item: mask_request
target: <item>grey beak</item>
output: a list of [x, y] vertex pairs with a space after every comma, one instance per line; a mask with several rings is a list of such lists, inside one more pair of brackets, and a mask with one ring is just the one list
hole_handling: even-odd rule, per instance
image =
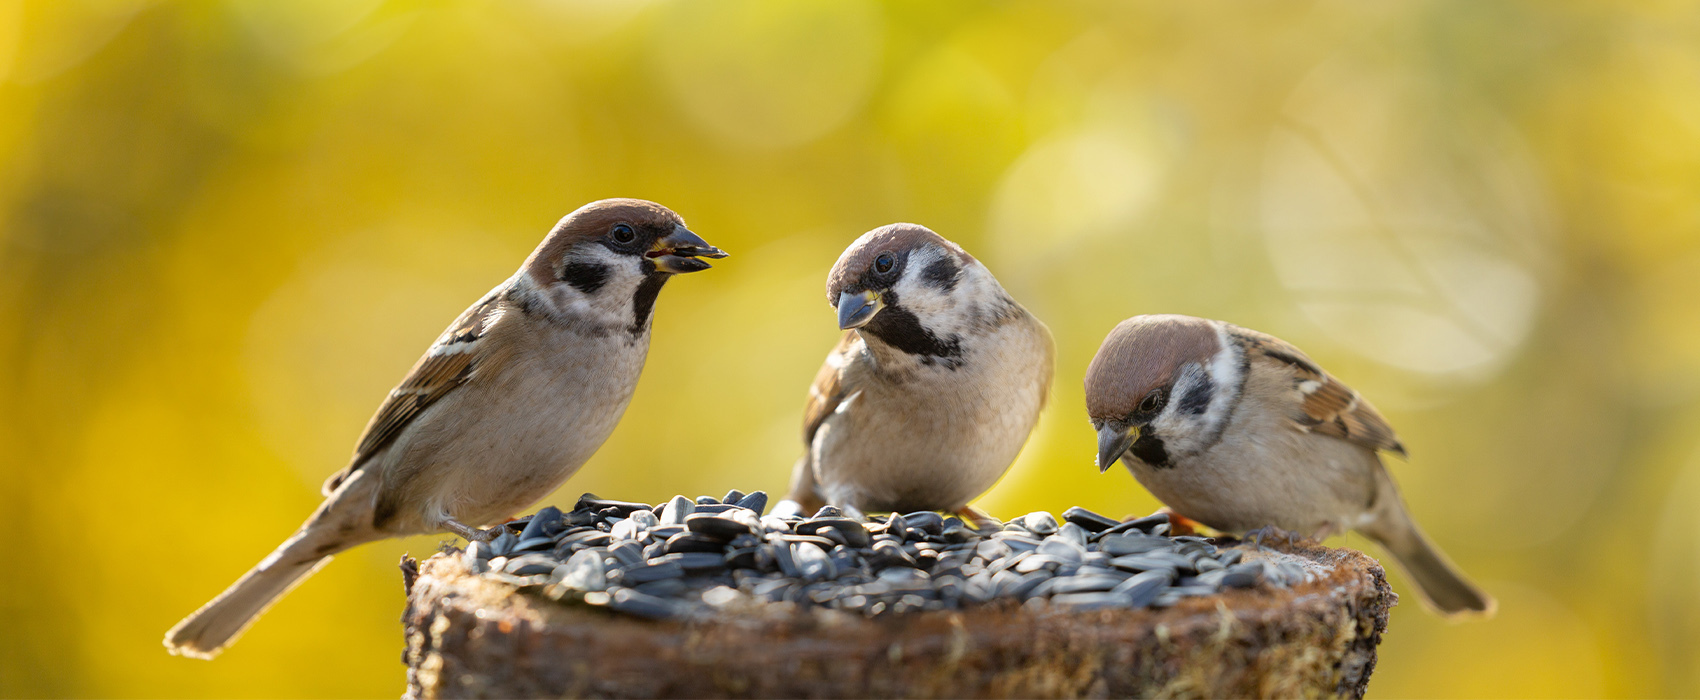
[[837, 309], [840, 329], [849, 329], [858, 328], [868, 323], [883, 307], [883, 300], [877, 292], [865, 291], [857, 294], [842, 292], [838, 300]]
[[728, 257], [727, 253], [709, 244], [693, 232], [682, 226], [675, 226], [672, 232], [658, 240], [646, 255], [653, 260], [658, 269], [669, 273], [680, 274], [708, 269], [712, 266], [698, 258], [707, 258], [716, 259]]
[[1137, 439], [1139, 432], [1137, 428], [1130, 430], [1124, 430], [1112, 425], [1103, 428], [1098, 431], [1099, 450], [1097, 460], [1098, 469], [1103, 473], [1116, 463]]

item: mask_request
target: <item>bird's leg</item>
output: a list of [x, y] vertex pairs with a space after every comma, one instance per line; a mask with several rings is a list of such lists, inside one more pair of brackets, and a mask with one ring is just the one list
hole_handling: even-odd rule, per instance
[[488, 542], [493, 540], [501, 534], [503, 526], [499, 526], [485, 530], [471, 527], [463, 524], [451, 518], [445, 518], [438, 524], [444, 529], [470, 542], [475, 541]]
[[844, 517], [860, 522], [867, 522], [867, 515], [853, 505], [846, 504], [839, 508]]
[[1162, 506], [1158, 512], [1166, 513], [1169, 517], [1170, 527], [1168, 534], [1172, 536], [1187, 535], [1195, 535], [1208, 528], [1201, 523], [1186, 517], [1166, 506]]
[[1245, 539], [1260, 547], [1266, 547], [1265, 542], [1270, 542], [1279, 539], [1284, 541], [1290, 549], [1294, 547], [1300, 539], [1298, 535], [1275, 526], [1270, 525], [1247, 532]]
[[984, 532], [995, 532], [1003, 529], [1003, 523], [983, 510], [970, 506], [966, 506], [952, 513], [976, 530]]

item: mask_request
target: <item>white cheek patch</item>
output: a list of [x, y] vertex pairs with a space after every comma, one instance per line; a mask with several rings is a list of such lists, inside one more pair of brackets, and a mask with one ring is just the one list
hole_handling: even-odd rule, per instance
[[902, 275], [892, 288], [903, 307], [924, 318], [948, 312], [953, 305], [950, 295], [943, 289], [923, 279], [926, 269], [941, 258], [942, 252], [929, 246], [914, 250], [909, 256]]
[[[892, 287], [901, 306], [915, 314], [925, 327], [941, 338], [972, 332], [994, 310], [980, 307], [1006, 296], [991, 273], [976, 261], [961, 263], [952, 252], [933, 246], [926, 246], [911, 252], [901, 279]], [[948, 284], [928, 279], [928, 268], [947, 259], [957, 271]]]
[[1225, 430], [1241, 393], [1244, 373], [1243, 354], [1218, 326], [1219, 351], [1205, 364], [1190, 363], [1183, 367], [1177, 377], [1167, 405], [1152, 425], [1163, 438], [1171, 454], [1181, 455], [1199, 452], [1217, 443]]
[[643, 279], [642, 262], [630, 256], [619, 254], [600, 244], [588, 243], [577, 246], [564, 258], [563, 265], [576, 263], [598, 265], [606, 271], [600, 286], [588, 293], [568, 283], [557, 281], [546, 286], [544, 293], [557, 315], [588, 319], [599, 325], [619, 325], [628, 323], [633, 314], [632, 305], [636, 289]]
[[1243, 351], [1228, 334], [1224, 325], [1219, 322], [1213, 322], [1216, 331], [1219, 349], [1209, 363], [1208, 370], [1216, 394], [1204, 415], [1205, 423], [1210, 432], [1208, 445], [1219, 439], [1226, 427], [1233, 410], [1238, 404], [1245, 377], [1245, 360]]

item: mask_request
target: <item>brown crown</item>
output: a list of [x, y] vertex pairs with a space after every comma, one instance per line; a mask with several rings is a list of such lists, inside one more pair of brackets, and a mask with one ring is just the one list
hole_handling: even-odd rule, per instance
[[872, 230], [862, 235], [843, 252], [829, 274], [827, 282], [827, 294], [829, 303], [836, 304], [839, 294], [867, 271], [881, 252], [890, 252], [899, 255], [931, 243], [956, 255], [963, 265], [975, 259], [960, 247], [924, 226], [908, 223], [893, 223]]
[[592, 202], [581, 207], [561, 219], [529, 257], [524, 266], [528, 271], [537, 266], [532, 275], [538, 279], [549, 279], [553, 274], [551, 269], [568, 249], [581, 242], [598, 238], [608, 233], [616, 223], [626, 223], [640, 233], [649, 232], [657, 237], [667, 235], [677, 226], [684, 226], [684, 220], [673, 211], [657, 203], [640, 199], [614, 198]]
[[1208, 363], [1221, 348], [1214, 326], [1204, 319], [1178, 315], [1141, 315], [1122, 321], [1108, 335], [1088, 367], [1085, 384], [1088, 413], [1093, 420], [1120, 420], [1133, 412], [1143, 398], [1153, 390], [1170, 384], [1181, 367], [1190, 362]]

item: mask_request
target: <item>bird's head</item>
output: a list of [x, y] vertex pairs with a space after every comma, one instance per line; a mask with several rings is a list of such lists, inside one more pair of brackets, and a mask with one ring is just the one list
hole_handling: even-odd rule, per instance
[[592, 316], [623, 316], [634, 330], [647, 329], [649, 314], [661, 286], [674, 275], [700, 271], [711, 267], [703, 258], [724, 258], [728, 255], [688, 229], [680, 215], [657, 203], [636, 199], [605, 199], [584, 206], [562, 218], [523, 266], [524, 273], [562, 313], [582, 312]]
[[1154, 468], [1166, 468], [1172, 458], [1197, 453], [1218, 441], [1243, 383], [1242, 350], [1230, 339], [1220, 323], [1203, 319], [1176, 315], [1144, 315], [1124, 320], [1111, 331], [1090, 363], [1085, 380], [1086, 409], [1098, 436], [1098, 466], [1101, 472], [1128, 455]]
[[963, 249], [923, 226], [900, 223], [877, 228], [862, 235], [845, 250], [828, 275], [827, 298], [836, 309], [840, 328], [856, 329], [906, 353], [929, 357], [953, 357], [959, 354], [962, 336], [972, 333], [976, 324], [985, 324], [1012, 303], [988, 271]]

